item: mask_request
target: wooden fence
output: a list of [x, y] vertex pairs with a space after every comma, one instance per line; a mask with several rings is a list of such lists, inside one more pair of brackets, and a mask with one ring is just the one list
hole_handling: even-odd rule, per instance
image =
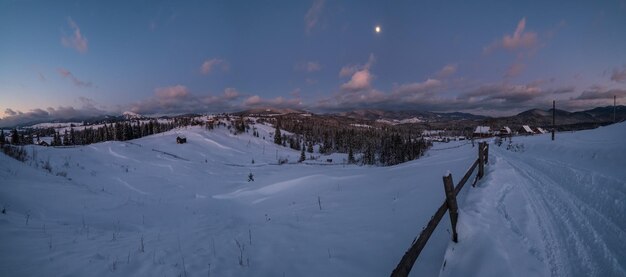
[[454, 187], [451, 172], [443, 177], [443, 181], [446, 198], [444, 202], [437, 210], [419, 236], [412, 244], [393, 271], [391, 276], [408, 276], [416, 260], [426, 244], [428, 240], [447, 211], [449, 211], [452, 228], [452, 240], [456, 243], [458, 240], [456, 225], [458, 217], [458, 208], [456, 198], [462, 188], [472, 175], [475, 169], [478, 167], [478, 173], [475, 178], [472, 186], [475, 186], [477, 181], [484, 176], [484, 167], [488, 160], [488, 153], [489, 147], [486, 142], [480, 142], [478, 149], [478, 157], [465, 174], [459, 183]]

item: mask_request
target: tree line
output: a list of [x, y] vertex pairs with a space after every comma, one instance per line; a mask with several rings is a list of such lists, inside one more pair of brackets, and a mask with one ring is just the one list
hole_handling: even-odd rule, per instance
[[[274, 143], [302, 151], [300, 159], [303, 160], [304, 152], [313, 153], [316, 144], [320, 154], [343, 153], [348, 154], [348, 163], [374, 164], [389, 166], [416, 159], [422, 156], [432, 144], [421, 136], [421, 131], [401, 126], [383, 125], [372, 126], [352, 124], [349, 120], [330, 117], [304, 117], [297, 115], [286, 115], [273, 118], [261, 118], [260, 122], [267, 121], [275, 125], [274, 138]], [[281, 130], [290, 132], [294, 135], [285, 135]]]
[[4, 130], [0, 130], [0, 145], [10, 144], [13, 145], [26, 145], [35, 143], [39, 143], [41, 137], [52, 137], [51, 146], [62, 146], [83, 145], [113, 140], [118, 141], [123, 141], [135, 139], [171, 130], [177, 127], [192, 125], [188, 120], [173, 120], [165, 122], [160, 122], [156, 120], [150, 120], [148, 121], [129, 121], [110, 123], [105, 123], [101, 125], [91, 126], [85, 126], [81, 129], [75, 129], [71, 127], [60, 132], [53, 128], [35, 129], [27, 129], [19, 131], [15, 128], [11, 130], [7, 140]]

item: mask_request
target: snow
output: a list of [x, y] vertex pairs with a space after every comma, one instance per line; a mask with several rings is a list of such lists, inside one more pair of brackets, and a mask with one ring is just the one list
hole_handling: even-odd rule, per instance
[[[379, 276], [389, 275], [411, 243], [445, 199], [441, 176], [449, 171], [457, 182], [476, 158], [476, 148], [465, 142], [449, 142], [449, 148], [429, 152], [421, 159], [390, 167], [375, 167], [340, 164], [346, 154], [322, 156], [315, 162], [296, 163], [301, 152], [275, 145], [270, 134], [275, 129], [270, 125], [256, 124], [260, 138], [248, 134], [232, 135], [223, 127], [209, 131], [200, 127], [183, 128], [127, 142], [107, 142], [70, 148], [28, 146], [27, 151], [36, 150], [38, 161], [22, 163], [0, 154], [0, 204], [8, 212], [0, 215], [0, 268], [5, 276]], [[557, 141], [552, 142], [547, 135], [513, 138], [513, 144], [524, 144], [523, 151], [514, 152], [491, 144], [488, 172], [475, 189], [467, 185], [459, 196], [459, 243], [450, 242], [448, 215], [444, 217], [415, 264], [411, 276], [572, 276], [623, 276], [626, 265], [626, 208], [624, 123], [589, 131], [557, 134]], [[187, 144], [175, 144], [177, 135], [187, 136]], [[288, 157], [290, 164], [276, 165], [279, 157]], [[48, 160], [51, 166], [50, 172], [42, 168]], [[254, 177], [254, 182], [247, 182], [250, 172]], [[326, 158], [332, 158], [334, 163], [326, 165]]]
[[475, 129], [474, 133], [481, 134], [489, 134], [490, 132], [490, 127], [488, 126], [477, 126]]
[[626, 135], [626, 124], [622, 123], [594, 130], [557, 134], [555, 141], [551, 141], [549, 135], [529, 137], [514, 137], [513, 143], [524, 145], [524, 151], [507, 151], [504, 143], [501, 147], [490, 145], [490, 164], [485, 178], [474, 192], [470, 193], [460, 207], [458, 228], [459, 232], [459, 244], [450, 243], [441, 276], [626, 276], [626, 201], [626, 172], [623, 167], [626, 163], [626, 145], [623, 139]]

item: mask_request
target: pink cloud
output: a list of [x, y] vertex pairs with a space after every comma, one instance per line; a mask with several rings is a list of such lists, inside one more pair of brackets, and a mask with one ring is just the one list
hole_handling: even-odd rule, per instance
[[321, 14], [325, 1], [323, 0], [315, 0], [312, 5], [307, 12], [304, 18], [305, 24], [305, 29], [307, 34], [309, 34], [312, 30], [318, 23], [320, 14]]
[[524, 64], [520, 63], [513, 63], [507, 70], [507, 71], [504, 76], [508, 78], [511, 78], [519, 76], [524, 70], [526, 66]]
[[342, 89], [347, 90], [363, 90], [369, 88], [372, 81], [374, 77], [369, 71], [365, 69], [360, 71], [355, 72], [349, 81], [341, 86]]
[[457, 64], [449, 64], [447, 65], [446, 65], [439, 71], [434, 75], [438, 78], [445, 78], [450, 76], [456, 73], [458, 67]]
[[254, 95], [249, 97], [244, 100], [243, 105], [245, 108], [260, 107], [288, 108], [297, 108], [301, 106], [302, 102], [300, 98], [294, 98], [288, 99], [281, 96], [271, 99], [265, 99], [257, 95]]
[[213, 59], [208, 59], [203, 62], [200, 68], [201, 73], [206, 75], [212, 72], [215, 67], [220, 66], [223, 71], [228, 71], [228, 70], [230, 66], [228, 62], [224, 60], [215, 58]]
[[226, 111], [234, 109], [232, 102], [240, 97], [240, 93], [235, 88], [226, 88], [222, 94], [214, 95], [209, 94], [199, 95], [193, 95], [185, 85], [176, 85], [174, 86], [156, 88], [154, 97], [148, 98], [130, 105], [130, 111], [142, 114], [170, 114], [196, 112]]
[[348, 65], [343, 67], [342, 67], [339, 73], [340, 78], [341, 77], [345, 77], [350, 76], [360, 69], [358, 69], [358, 66], [354, 65]]
[[83, 36], [79, 27], [70, 17], [67, 18], [68, 24], [73, 31], [73, 36], [63, 36], [61, 39], [62, 44], [66, 47], [73, 48], [79, 52], [83, 53], [87, 52], [88, 48], [88, 42], [87, 38]]
[[189, 93], [186, 87], [182, 85], [175, 85], [177, 86], [173, 86], [160, 88], [155, 89], [155, 93], [158, 98], [163, 99], [168, 99], [183, 98], [188, 97]]
[[224, 99], [228, 100], [232, 100], [238, 98], [240, 94], [239, 93], [236, 89], [232, 88], [226, 88], [224, 92]]
[[262, 102], [262, 98], [260, 96], [256, 95], [252, 96], [251, 96], [244, 100], [244, 105], [247, 106], [252, 106], [260, 104]]
[[425, 80], [427, 81], [405, 84], [403, 84], [395, 88], [393, 93], [396, 95], [405, 95], [414, 94], [412, 95], [421, 94], [430, 91], [441, 86], [442, 86], [442, 82], [436, 79], [429, 79]]
[[495, 41], [484, 49], [484, 53], [488, 54], [500, 48], [511, 51], [521, 49], [530, 49], [535, 48], [538, 44], [538, 36], [536, 32], [530, 31], [525, 31], [526, 25], [526, 21], [523, 17], [518, 23], [515, 32], [511, 35], [507, 34], [501, 39]]
[[368, 61], [365, 65], [361, 66], [350, 66], [342, 68], [340, 72], [340, 76], [345, 76], [349, 75], [348, 72], [353, 73], [349, 81], [341, 86], [341, 89], [346, 90], [353, 91], [369, 89], [374, 78], [374, 76], [370, 71], [371, 67], [375, 61], [375, 56], [372, 54], [370, 54]]
[[88, 81], [83, 81], [75, 77], [71, 72], [66, 69], [62, 68], [58, 68], [58, 73], [64, 78], [70, 78], [75, 86], [82, 87], [92, 87], [92, 82]]

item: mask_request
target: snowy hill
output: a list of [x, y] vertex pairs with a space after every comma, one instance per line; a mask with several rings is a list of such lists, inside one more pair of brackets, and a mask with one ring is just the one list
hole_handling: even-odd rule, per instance
[[487, 177], [477, 189], [469, 194], [464, 204], [460, 205], [459, 244], [451, 243], [446, 254], [446, 266], [442, 271], [442, 276], [626, 276], [626, 180], [626, 142], [626, 122], [601, 128], [573, 133], [557, 134], [556, 141], [551, 141], [549, 135], [518, 138], [513, 138], [514, 147], [508, 150], [505, 143], [500, 147], [492, 145], [490, 152], [491, 157]]
[[[301, 153], [273, 144], [271, 134], [273, 126], [257, 124], [260, 138], [246, 133], [235, 136], [222, 127], [209, 131], [200, 127], [175, 130], [126, 142], [107, 142], [71, 148], [26, 147], [36, 159], [21, 163], [0, 153], [0, 205], [7, 210], [0, 218], [0, 269], [8, 276], [388, 276], [412, 241], [444, 199], [441, 176], [449, 169], [455, 177], [461, 176], [476, 157], [476, 148], [465, 142], [437, 145], [421, 159], [390, 167], [365, 167], [340, 164], [346, 155], [324, 156], [304, 164], [293, 163]], [[622, 141], [625, 124], [590, 131], [558, 135], [557, 143], [551, 143], [546, 136], [513, 139], [524, 146], [524, 152], [511, 152], [494, 145], [487, 176], [478, 188], [466, 187], [460, 196], [459, 244], [449, 244], [447, 215], [435, 232], [413, 269], [413, 275], [479, 276], [514, 275], [525, 276], [572, 275], [569, 267], [593, 275], [622, 273], [625, 267], [624, 215], [614, 211], [624, 211], [625, 149]], [[175, 144], [176, 136], [186, 136], [187, 144]], [[277, 158], [288, 158], [289, 164], [277, 165]], [[557, 208], [554, 214], [547, 212], [553, 203]], [[255, 181], [248, 182], [250, 172]], [[331, 157], [335, 163], [325, 163]], [[548, 156], [544, 153], [562, 153]]]

